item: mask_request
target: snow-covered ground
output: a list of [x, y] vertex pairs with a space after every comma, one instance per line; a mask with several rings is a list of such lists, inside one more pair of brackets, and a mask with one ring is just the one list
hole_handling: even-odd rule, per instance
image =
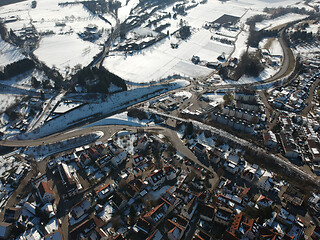
[[25, 57], [22, 53], [20, 49], [4, 41], [0, 35], [0, 67], [3, 67], [7, 65], [8, 64], [24, 59]]
[[192, 93], [187, 91], [181, 91], [174, 94], [175, 99], [176, 98], [180, 97], [184, 98], [188, 98], [188, 99], [192, 97]]
[[77, 65], [86, 66], [92, 61], [94, 56], [98, 54], [101, 50], [99, 46], [88, 41], [84, 41], [74, 34], [68, 34], [64, 35], [55, 35], [43, 37], [40, 42], [40, 46], [34, 53], [40, 60], [45, 62], [50, 68], [54, 66], [64, 75], [66, 75], [66, 68], [72, 68]]
[[256, 24], [256, 30], [258, 31], [264, 29], [269, 30], [277, 26], [279, 26], [294, 21], [303, 19], [307, 17], [307, 15], [296, 14], [294, 13], [290, 13], [285, 15], [284, 15], [277, 18], [263, 21]]
[[18, 102], [22, 99], [22, 96], [18, 95], [8, 94], [0, 94], [0, 113], [7, 111], [5, 110], [9, 108]]
[[210, 103], [209, 104], [214, 107], [224, 102], [223, 96], [224, 98], [224, 93], [205, 93], [207, 94], [203, 94], [203, 98], [204, 97], [210, 100]]
[[108, 117], [106, 118], [91, 124], [85, 126], [84, 128], [95, 126], [112, 125], [118, 125], [137, 126], [137, 127], [144, 126], [149, 126], [154, 125], [154, 122], [150, 122], [149, 120], [142, 120], [140, 121], [139, 119], [130, 117], [127, 115], [127, 111], [122, 113], [113, 115], [114, 116]]
[[54, 112], [57, 113], [64, 113], [73, 109], [81, 105], [82, 105], [82, 103], [68, 102], [60, 102], [58, 106], [55, 108]]
[[177, 74], [189, 77], [196, 77], [208, 75], [212, 70], [203, 66], [193, 64], [191, 61], [192, 55], [198, 55], [201, 59], [209, 61], [216, 61], [217, 57], [223, 53], [230, 54], [232, 50], [232, 46], [220, 43], [210, 40], [211, 35], [210, 31], [203, 29], [192, 35], [190, 40], [181, 42], [181, 43], [177, 49], [172, 49], [170, 45], [172, 41], [171, 39], [167, 38], [143, 50], [136, 52], [132, 55], [116, 54], [105, 59], [104, 66], [110, 71], [118, 75], [127, 81], [131, 81], [137, 83], [147, 83], [153, 81], [158, 81], [169, 76]]

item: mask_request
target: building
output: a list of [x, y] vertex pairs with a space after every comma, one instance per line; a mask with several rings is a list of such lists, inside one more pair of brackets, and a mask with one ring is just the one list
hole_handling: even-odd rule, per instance
[[69, 168], [67, 164], [63, 163], [59, 163], [61, 164], [58, 164], [58, 168], [59, 172], [65, 192], [70, 196], [74, 193], [78, 192], [77, 191], [77, 185], [73, 175], [71, 173]]
[[111, 195], [114, 191], [114, 189], [112, 185], [110, 184], [106, 184], [96, 190], [96, 193], [99, 199], [103, 199], [107, 197], [111, 196]]
[[256, 224], [254, 219], [250, 219], [245, 217], [242, 212], [234, 217], [234, 219], [230, 227], [225, 233], [223, 237], [224, 240], [233, 240], [248, 239], [252, 240], [257, 238], [259, 232], [258, 225]]
[[280, 134], [280, 138], [281, 142], [284, 152], [285, 157], [290, 158], [296, 158], [300, 155], [298, 149], [298, 148], [291, 134], [287, 132], [281, 132]]
[[232, 215], [233, 211], [231, 209], [224, 207], [218, 207], [216, 214], [214, 218], [214, 222], [218, 223], [222, 225], [228, 226], [230, 222]]
[[215, 214], [215, 210], [213, 206], [205, 204], [200, 204], [198, 208], [198, 213], [199, 211], [200, 217], [201, 219], [209, 222], [212, 222], [214, 218]]
[[161, 169], [156, 169], [158, 170], [154, 170], [154, 172], [148, 177], [149, 181], [154, 187], [158, 187], [162, 184], [163, 184], [166, 178], [163, 170]]
[[12, 224], [10, 223], [5, 222], [1, 222], [0, 225], [0, 239], [9, 239], [10, 234], [12, 229]]
[[258, 206], [263, 207], [268, 207], [272, 206], [273, 202], [272, 200], [266, 197], [261, 194], [260, 195], [257, 200], [257, 202]]
[[283, 199], [284, 199], [288, 202], [292, 203], [292, 204], [297, 206], [301, 206], [304, 200], [304, 195], [297, 189], [290, 185], [289, 186], [283, 194]]
[[176, 172], [175, 168], [171, 165], [167, 166], [165, 166], [164, 169], [163, 169], [167, 180], [169, 181], [175, 179], [176, 177]]
[[4, 221], [8, 223], [12, 223], [17, 221], [19, 218], [21, 214], [22, 210], [21, 208], [10, 207], [5, 209], [4, 217]]
[[45, 240], [63, 240], [62, 236], [61, 235], [60, 231], [58, 231], [53, 233], [52, 233], [45, 236], [44, 239]]
[[120, 152], [118, 155], [114, 156], [111, 160], [111, 164], [112, 162], [113, 166], [118, 167], [118, 165], [120, 165], [127, 157], [127, 153], [124, 151]]
[[273, 148], [276, 147], [278, 142], [277, 141], [276, 135], [271, 131], [267, 131], [269, 132], [264, 133], [263, 138], [264, 136], [264, 142], [265, 146]]
[[38, 189], [40, 198], [41, 198], [41, 200], [45, 203], [53, 202], [54, 200], [54, 193], [52, 189], [50, 187], [48, 183], [49, 182], [46, 182], [42, 181], [39, 185]]
[[72, 207], [70, 212], [73, 218], [78, 219], [82, 216], [90, 209], [91, 205], [87, 198], [82, 199], [82, 200]]
[[143, 218], [147, 221], [152, 225], [155, 226], [159, 224], [164, 218], [168, 213], [168, 208], [169, 206], [164, 202], [159, 205], [155, 207], [144, 215]]
[[197, 208], [198, 203], [196, 198], [195, 195], [189, 203], [182, 208], [181, 215], [186, 218], [186, 219], [191, 220]]

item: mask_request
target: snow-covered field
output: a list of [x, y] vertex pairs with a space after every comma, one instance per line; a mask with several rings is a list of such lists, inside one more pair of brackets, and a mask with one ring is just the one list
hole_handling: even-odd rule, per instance
[[[166, 19], [160, 24], [169, 23], [172, 25], [167, 29], [171, 33], [178, 29], [180, 20], [186, 21], [192, 28], [193, 33], [189, 40], [180, 41], [171, 36], [147, 48], [129, 55], [116, 52], [104, 60], [104, 66], [110, 71], [130, 82], [139, 83], [146, 83], [159, 81], [175, 74], [193, 78], [208, 75], [212, 70], [204, 66], [196, 65], [191, 62], [192, 55], [199, 56], [201, 60], [212, 62], [217, 61], [217, 57], [223, 53], [228, 57], [232, 53], [232, 57], [239, 57], [246, 48], [246, 42], [248, 35], [248, 29], [240, 30], [248, 17], [258, 14], [263, 14], [264, 7], [277, 7], [297, 4], [294, 0], [277, 1], [273, 0], [253, 0], [249, 3], [246, 1], [232, 0], [226, 2], [214, 1], [210, 1], [206, 4], [200, 4], [196, 7], [187, 11], [187, 16], [180, 16], [176, 19]], [[216, 32], [212, 32], [202, 28], [205, 23], [212, 22], [224, 14], [240, 17], [240, 21], [237, 25], [239, 29], [234, 31], [222, 28]], [[281, 18], [262, 23], [261, 28], [267, 26], [275, 26], [287, 22], [303, 18], [306, 16], [295, 14], [288, 14]], [[210, 39], [211, 36], [216, 37], [220, 37], [236, 41], [235, 46], [220, 43]], [[170, 44], [179, 42], [178, 49], [172, 49]], [[169, 13], [171, 6], [163, 10]]]
[[154, 122], [150, 122], [149, 120], [142, 120], [140, 121], [139, 119], [130, 117], [127, 114], [127, 112], [123, 112], [123, 113], [112, 115], [114, 116], [109, 117], [88, 125], [83, 128], [85, 128], [94, 126], [113, 125], [118, 125], [135, 126], [139, 127], [144, 126], [149, 126], [154, 125]]
[[25, 58], [20, 49], [4, 41], [0, 35], [0, 67], [6, 66], [6, 65], [17, 61]]
[[158, 81], [169, 76], [177, 74], [189, 77], [196, 77], [208, 75], [212, 70], [204, 66], [196, 65], [191, 62], [191, 59], [193, 55], [199, 56], [201, 60], [212, 61], [216, 61], [217, 57], [223, 53], [227, 55], [231, 53], [233, 48], [229, 45], [219, 43], [210, 39], [212, 34], [207, 30], [202, 29], [193, 35], [190, 40], [182, 42], [177, 49], [172, 49], [170, 45], [172, 41], [171, 39], [167, 38], [146, 49], [137, 52], [131, 55], [126, 55], [118, 54], [108, 57], [104, 62], [104, 66], [110, 71], [117, 74], [126, 80], [138, 83], [146, 83], [152, 81]]
[[59, 104], [54, 111], [56, 113], [64, 113], [73, 109], [81, 105], [82, 105], [82, 103], [78, 103], [70, 102], [72, 103], [64, 102], [60, 102]]
[[90, 42], [81, 40], [76, 34], [72, 34], [70, 35], [56, 35], [43, 37], [40, 42], [40, 46], [35, 52], [35, 54], [40, 60], [45, 62], [49, 67], [55, 66], [63, 74], [65, 73], [66, 67], [72, 68], [79, 64], [82, 66], [86, 66], [91, 62], [93, 57], [99, 53], [100, 47]]
[[307, 15], [296, 14], [294, 13], [290, 13], [285, 15], [274, 19], [266, 20], [256, 24], [256, 30], [258, 31], [263, 29], [268, 30], [269, 30], [277, 26], [279, 26], [294, 21], [303, 19], [307, 17]]

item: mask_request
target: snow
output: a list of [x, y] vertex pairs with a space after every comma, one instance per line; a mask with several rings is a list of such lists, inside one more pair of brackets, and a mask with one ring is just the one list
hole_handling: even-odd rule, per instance
[[269, 50], [270, 54], [270, 55], [274, 55], [283, 56], [283, 50], [280, 43], [278, 38], [267, 38], [263, 40], [262, 40], [259, 45], [260, 45], [260, 48], [267, 48]]
[[81, 40], [77, 35], [55, 35], [53, 36], [46, 36], [41, 39], [39, 48], [34, 52], [37, 57], [42, 61], [43, 61], [50, 67], [54, 66], [59, 70], [61, 74], [66, 75], [65, 68], [68, 67], [72, 68], [79, 64], [82, 66], [86, 66], [92, 61], [94, 56], [98, 54], [100, 50], [100, 47], [90, 42]]
[[132, 9], [137, 5], [139, 4], [139, 0], [129, 0], [128, 3], [129, 4], [125, 4], [126, 1], [122, 1], [121, 7], [122, 8], [118, 9], [118, 17], [121, 23], [122, 22], [123, 22], [129, 17], [131, 9]]
[[172, 39], [166, 38], [155, 44], [147, 48], [130, 55], [119, 54], [105, 58], [103, 65], [110, 71], [118, 75], [124, 79], [136, 83], [147, 83], [160, 80], [176, 74], [189, 77], [196, 77], [208, 75], [212, 70], [206, 67], [193, 64], [191, 61], [192, 55], [198, 55], [208, 61], [213, 61], [224, 52], [228, 55], [232, 50], [232, 46], [222, 44], [210, 40], [211, 34], [209, 31], [203, 29], [192, 35], [190, 40], [182, 42], [177, 49], [172, 49], [170, 43], [171, 45]]
[[3, 67], [11, 63], [24, 59], [25, 57], [22, 53], [20, 49], [4, 41], [0, 35], [0, 67]]
[[181, 91], [176, 93], [175, 92], [174, 97], [178, 98], [176, 97], [180, 97], [184, 98], [184, 97], [188, 98], [188, 99], [192, 97], [192, 93], [187, 91]]
[[149, 125], [147, 126], [154, 125], [154, 123], [149, 121], [150, 120], [144, 120], [140, 121], [139, 119], [130, 117], [127, 114], [127, 112], [122, 112], [124, 113], [117, 114], [106, 118], [91, 124], [85, 126], [85, 128], [94, 126], [113, 125], [120, 125], [135, 126], [139, 127]]
[[203, 97], [209, 98], [210, 102], [209, 104], [214, 107], [224, 102], [224, 98], [223, 100], [224, 94], [222, 93], [207, 93], [202, 95], [204, 96]]
[[2, 113], [22, 99], [22, 96], [11, 94], [0, 94], [0, 113]]
[[277, 26], [279, 26], [294, 21], [303, 19], [307, 17], [307, 15], [296, 14], [294, 13], [290, 13], [285, 15], [284, 15], [274, 19], [267, 20], [261, 21], [263, 22], [256, 23], [256, 30], [258, 31], [264, 29], [269, 30]]
[[64, 113], [82, 105], [82, 103], [66, 102], [60, 102], [59, 104], [54, 111], [56, 113]]
[[[110, 114], [114, 112], [141, 101], [149, 99], [158, 95], [161, 93], [187, 86], [189, 85], [189, 82], [185, 80], [177, 80], [167, 84], [159, 85], [150, 87], [140, 88], [128, 91], [113, 94], [109, 96], [104, 102], [98, 103], [87, 104], [66, 113], [62, 116], [55, 118], [36, 129], [28, 133], [22, 134], [16, 137], [22, 139], [37, 138], [49, 135], [55, 133], [73, 125], [78, 122], [84, 121], [88, 121], [90, 119], [95, 118], [95, 114]], [[60, 124], [63, 122], [65, 124]]]

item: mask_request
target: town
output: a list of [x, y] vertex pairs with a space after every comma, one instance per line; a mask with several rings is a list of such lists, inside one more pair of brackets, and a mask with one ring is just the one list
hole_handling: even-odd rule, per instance
[[0, 239], [39, 240], [95, 239], [170, 240], [190, 239], [201, 240], [271, 239], [280, 240], [320, 239], [320, 60], [319, 56], [320, 30], [319, 2], [314, 0], [252, 1], [250, 5], [242, 0], [85, 0], [4, 0], [0, 7]]

